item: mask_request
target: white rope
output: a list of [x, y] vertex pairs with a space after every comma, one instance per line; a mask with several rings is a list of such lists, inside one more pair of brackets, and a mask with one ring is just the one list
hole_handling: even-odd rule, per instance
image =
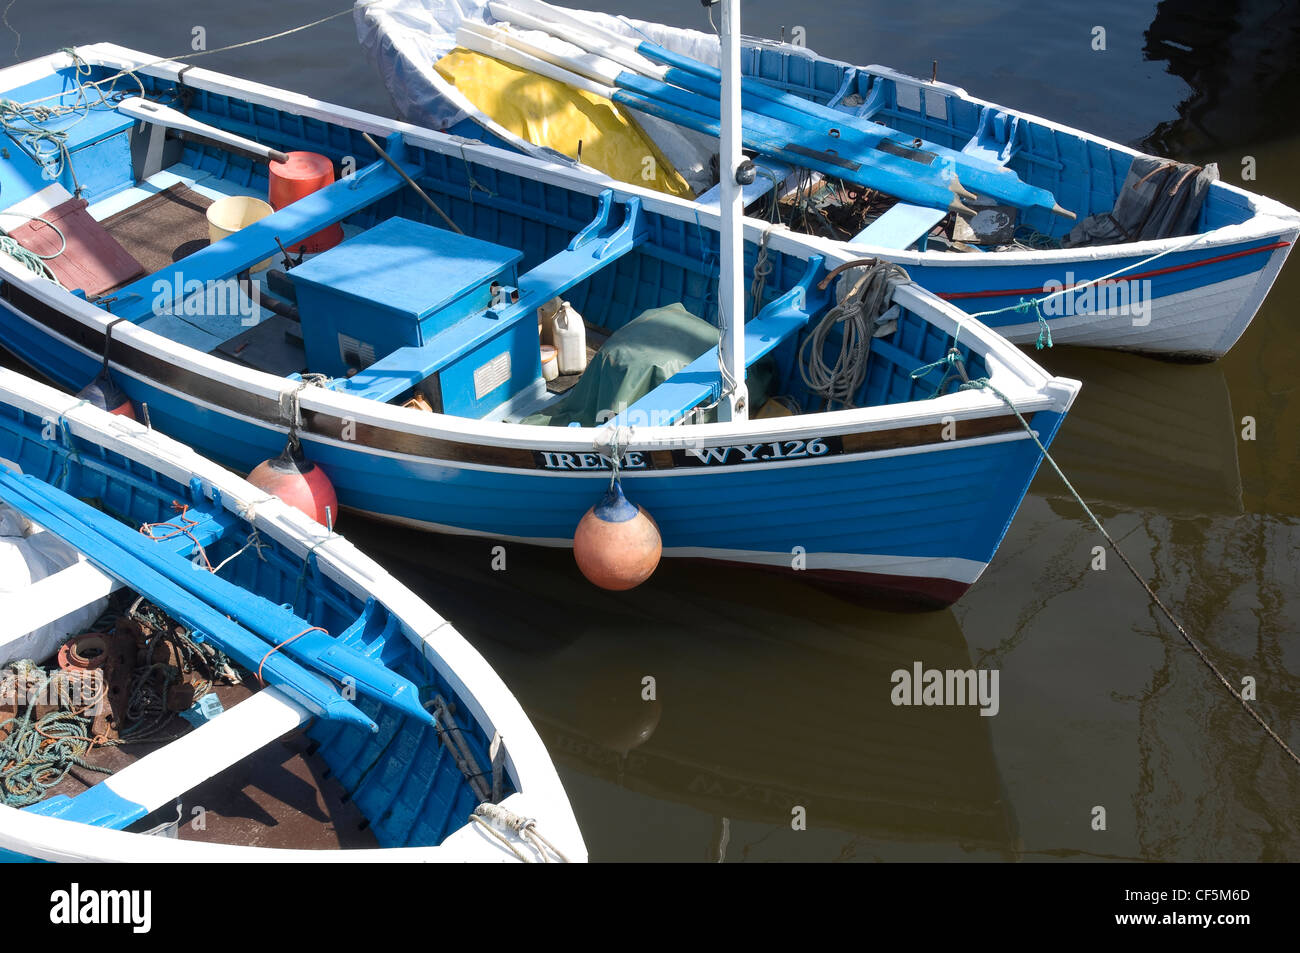
[[1046, 302], [1082, 289], [1111, 280], [1118, 276], [1155, 261], [1167, 255], [1190, 248], [1204, 238], [1204, 234], [1198, 233], [1189, 238], [1187, 242], [1173, 246], [1146, 258], [1089, 281], [1081, 282], [1035, 299], [997, 309], [961, 315], [956, 322], [957, 327], [953, 335], [954, 346], [966, 319], [976, 319], [1024, 309], [1028, 304], [1039, 306]]
[[257, 518], [257, 508], [264, 503], [277, 502], [283, 502], [273, 495], [269, 495], [260, 499], [254, 500], [245, 504], [236, 502], [235, 511], [240, 518], [251, 526], [253, 526]]
[[538, 852], [543, 862], [550, 862], [547, 851], [554, 854], [561, 862], [570, 863], [569, 858], [557, 848], [538, 831], [535, 819], [523, 817], [497, 804], [485, 802], [478, 805], [471, 816], [471, 820], [476, 820], [494, 833], [499, 832], [513, 834], [533, 846]]
[[245, 552], [251, 547], [254, 548], [260, 560], [265, 562], [266, 558], [262, 551], [265, 544], [261, 539], [257, 529], [254, 527], [248, 536], [245, 545], [212, 568], [211, 573], [216, 574], [226, 565]]
[[300, 403], [300, 395], [307, 387], [312, 386], [325, 388], [332, 379], [327, 375], [312, 373], [304, 373], [293, 388], [279, 392], [278, 399], [280, 416], [289, 426], [291, 438], [296, 441], [298, 432], [303, 426]]
[[[854, 283], [849, 285], [849, 274], [840, 280], [838, 303], [829, 309], [801, 346], [799, 354], [799, 371], [810, 392], [847, 408], [865, 381], [869, 363], [870, 348], [877, 321], [890, 301], [896, 287], [911, 281], [907, 272], [892, 262], [880, 261], [863, 269]], [[837, 325], [841, 328], [840, 350], [833, 363], [826, 363], [825, 352], [828, 338]]]

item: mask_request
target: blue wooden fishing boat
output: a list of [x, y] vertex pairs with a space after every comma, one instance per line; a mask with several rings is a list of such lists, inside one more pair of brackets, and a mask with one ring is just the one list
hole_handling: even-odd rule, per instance
[[[802, 46], [746, 37], [741, 68], [748, 80], [746, 108], [768, 132], [751, 140], [761, 172], [747, 193], [748, 213], [850, 245], [856, 254], [898, 261], [922, 285], [1019, 343], [1072, 344], [1147, 352], [1182, 359], [1213, 359], [1225, 354], [1252, 321], [1297, 238], [1300, 215], [1280, 203], [1211, 178], [1209, 171], [1155, 159], [1112, 141], [976, 97], [951, 84], [921, 80], [882, 66], [858, 66], [823, 57]], [[578, 157], [581, 147], [561, 124], [526, 121], [531, 83], [567, 83], [599, 102], [602, 90], [678, 168], [704, 207], [718, 203], [707, 165], [718, 145], [699, 113], [718, 115], [715, 95], [701, 77], [718, 63], [718, 39], [713, 34], [527, 0], [383, 0], [356, 5], [357, 33], [404, 119], [547, 158]], [[941, 185], [932, 202], [901, 192], [881, 163], [909, 165], [917, 176], [939, 174], [953, 158], [986, 178], [963, 171], [957, 199]], [[1080, 220], [1092, 217], [1087, 237], [1069, 238], [1077, 223], [1054, 213], [1046, 199], [991, 198], [997, 169], [1047, 196]], [[484, 84], [508, 77], [512, 118], [484, 107]], [[853, 150], [853, 130], [882, 130], [894, 137], [884, 147]], [[498, 58], [503, 72], [475, 75], [465, 50]], [[1190, 218], [1185, 227], [1155, 227], [1171, 205]], [[855, 183], [848, 157], [884, 177]], [[555, 100], [555, 86], [536, 91], [537, 102]], [[804, 124], [791, 123], [801, 101], [807, 114]], [[967, 191], [980, 194], [982, 204], [965, 207]]]
[[8, 560], [0, 603], [0, 858], [70, 861], [459, 860], [586, 860], [582, 839], [550, 758], [515, 699], [473, 648], [439, 615], [341, 537], [167, 437], [7, 370], [0, 370], [0, 557]]
[[[856, 251], [746, 221], [743, 244], [725, 242], [721, 212], [585, 172], [101, 43], [0, 71], [0, 87], [36, 132], [15, 133], [0, 175], [12, 233], [51, 258], [0, 261], [0, 344], [73, 392], [106, 373], [154, 427], [243, 472], [280, 453], [290, 437], [329, 476], [342, 507], [428, 529], [550, 546], [570, 546], [580, 519], [614, 481], [657, 521], [665, 556], [735, 561], [937, 605], [956, 600], [988, 565], [1079, 385], [1050, 375], [996, 334], [887, 266], [855, 264]], [[325, 157], [338, 179], [209, 245], [207, 210], [220, 201], [265, 198], [278, 150]], [[591, 368], [548, 381], [540, 360], [538, 309], [561, 300], [583, 318]], [[727, 313], [748, 318], [741, 334], [720, 308], [743, 278], [749, 293]], [[303, 258], [312, 237], [336, 226], [336, 245]], [[72, 221], [66, 251], [46, 223]]]

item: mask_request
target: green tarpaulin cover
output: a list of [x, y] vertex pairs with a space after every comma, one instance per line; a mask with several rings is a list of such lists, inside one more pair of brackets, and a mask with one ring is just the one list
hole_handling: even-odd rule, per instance
[[[631, 405], [719, 342], [719, 330], [710, 323], [693, 315], [679, 302], [667, 306], [646, 311], [610, 336], [576, 384], [565, 396], [539, 413], [524, 419], [525, 424], [568, 426], [572, 421], [587, 427], [597, 426], [621, 409]], [[770, 387], [774, 369], [771, 361], [765, 359], [751, 367], [747, 376], [752, 406], [761, 406]], [[710, 412], [708, 420], [715, 419], [716, 412]]]

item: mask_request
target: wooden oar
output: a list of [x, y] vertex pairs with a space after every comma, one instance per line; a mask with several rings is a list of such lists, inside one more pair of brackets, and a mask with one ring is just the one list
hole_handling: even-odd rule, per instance
[[176, 109], [137, 97], [128, 97], [117, 104], [117, 110], [130, 117], [154, 124], [201, 136], [250, 153], [268, 161], [287, 162], [289, 157], [283, 152], [194, 119]]
[[152, 569], [136, 555], [88, 527], [87, 521], [71, 515], [51, 503], [51, 494], [59, 491], [0, 465], [0, 495], [14, 508], [73, 546], [102, 571], [116, 578], [160, 605], [167, 613], [190, 628], [200, 630], [227, 653], [249, 669], [263, 667], [268, 681], [318, 716], [377, 732], [377, 724], [342, 696], [324, 678], [308, 671], [283, 652], [269, 653], [271, 646]]
[[[824, 117], [827, 130], [834, 130], [832, 136], [844, 153], [860, 157], [873, 155], [880, 161], [879, 153], [912, 164], [912, 170], [950, 170], [953, 178], [959, 177], [963, 187], [981, 195], [1018, 208], [1038, 209], [1073, 219], [1075, 214], [1060, 206], [1050, 191], [1024, 183], [1013, 171], [1001, 166], [891, 131], [886, 135], [866, 126], [886, 127], [832, 110], [833, 115]], [[795, 98], [802, 106], [792, 105], [788, 100], [766, 97], [747, 87], [741, 97], [747, 111], [782, 121], [797, 129], [808, 129], [808, 116], [819, 108], [817, 104]], [[709, 77], [670, 66], [664, 71], [669, 83], [695, 93], [712, 103], [717, 101], [720, 86]], [[646, 78], [643, 83], [655, 82]]]
[[[790, 94], [749, 77], [744, 81], [742, 101], [748, 124], [758, 115], [782, 122], [797, 155], [808, 149], [852, 158], [864, 166], [888, 169], [899, 175], [938, 179], [944, 182], [960, 179], [953, 191], [962, 197], [973, 198], [967, 189], [1020, 208], [1035, 208], [1074, 219], [1074, 214], [1060, 206], [1049, 191], [1026, 184], [1010, 169], [952, 149], [909, 137], [890, 128]], [[624, 67], [639, 78], [633, 81], [627, 73], [604, 81], [658, 99], [676, 100], [675, 86], [706, 98], [715, 114], [720, 93], [720, 72], [715, 68], [649, 42], [640, 42], [578, 19], [571, 12], [534, 0], [512, 0], [508, 3], [494, 1], [488, 6], [494, 16], [526, 29], [541, 30]], [[810, 117], [825, 121], [825, 132], [819, 132], [809, 124]], [[868, 180], [859, 183], [894, 194], [900, 194]]]
[[[912, 169], [889, 163], [890, 156], [869, 166], [843, 155], [833, 144], [821, 149], [793, 140], [796, 131], [764, 117], [747, 115], [742, 137], [746, 148], [828, 175], [887, 192], [914, 204], [973, 214], [958, 197], [969, 194], [953, 176], [946, 185], [936, 181], [936, 176], [918, 177]], [[481, 26], [465, 25], [456, 32], [458, 45], [674, 123], [715, 137], [720, 135], [720, 119], [695, 110], [699, 102], [683, 90], [660, 99], [592, 79], [532, 54], [536, 48], [514, 36]], [[628, 77], [629, 85], [636, 85], [636, 78]]]

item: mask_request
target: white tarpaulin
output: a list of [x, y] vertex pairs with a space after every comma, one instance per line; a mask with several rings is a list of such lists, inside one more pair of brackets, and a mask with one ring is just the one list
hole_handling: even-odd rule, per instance
[[[357, 3], [354, 14], [359, 40], [389, 91], [398, 115], [406, 121], [444, 131], [471, 117], [499, 139], [522, 151], [555, 160], [556, 153], [520, 139], [481, 112], [438, 73], [433, 64], [456, 48], [455, 33], [465, 22], [497, 25], [484, 0], [379, 0]], [[712, 158], [718, 149], [715, 139], [638, 112], [635, 117], [662, 152], [698, 194], [713, 185]], [[719, 45], [716, 35], [593, 12], [578, 11], [587, 22], [627, 36], [644, 39], [715, 66], [719, 60]], [[530, 42], [563, 53], [577, 52], [575, 48], [541, 31], [516, 31]]]

